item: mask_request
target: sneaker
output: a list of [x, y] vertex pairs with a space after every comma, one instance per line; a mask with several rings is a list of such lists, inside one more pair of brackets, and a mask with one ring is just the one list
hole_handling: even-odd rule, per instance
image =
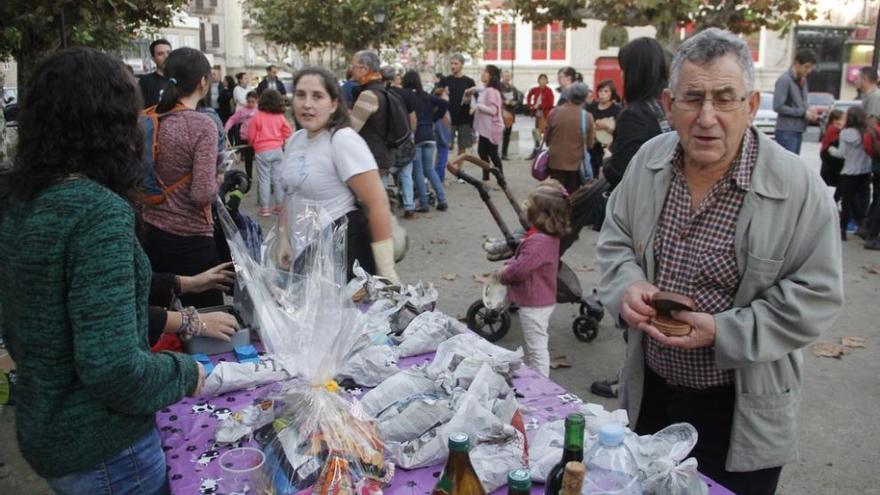
[[458, 180], [457, 178], [457, 183], [460, 184], [464, 184], [466, 183], [463, 179], [459, 178]]
[[854, 220], [850, 220], [847, 226], [846, 231], [849, 233], [854, 233], [858, 230], [859, 226], [858, 224], [859, 223]]
[[612, 398], [618, 398], [618, 380], [605, 380], [593, 382], [590, 387], [590, 392], [601, 397]]
[[269, 217], [271, 214], [270, 209], [267, 207], [261, 207], [259, 210], [259, 216], [262, 217]]
[[509, 161], [510, 159], [508, 155], [505, 154], [501, 156], [501, 159], [505, 161]]
[[422, 205], [424, 206], [420, 206], [414, 211], [421, 213], [426, 213], [430, 212], [430, 207], [426, 205]]
[[865, 241], [864, 244], [864, 248], [868, 250], [876, 250], [880, 251], [880, 238], [873, 238], [875, 239], [870, 239]]
[[448, 204], [446, 203], [439, 203], [437, 206], [437, 210], [440, 211], [446, 211], [448, 208]]
[[406, 219], [415, 219], [416, 217], [416, 215], [414, 211], [412, 210], [408, 210], [404, 212], [403, 218]]
[[274, 215], [276, 215], [280, 214], [282, 208], [280, 207], [282, 206], [276, 206], [271, 209], [271, 213]]

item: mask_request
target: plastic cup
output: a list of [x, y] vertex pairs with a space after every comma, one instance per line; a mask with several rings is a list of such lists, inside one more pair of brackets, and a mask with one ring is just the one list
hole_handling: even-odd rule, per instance
[[222, 485], [225, 492], [232, 493], [262, 494], [266, 492], [267, 480], [264, 470], [265, 462], [265, 454], [258, 449], [250, 447], [240, 447], [228, 451], [220, 456], [219, 461], [222, 472]]

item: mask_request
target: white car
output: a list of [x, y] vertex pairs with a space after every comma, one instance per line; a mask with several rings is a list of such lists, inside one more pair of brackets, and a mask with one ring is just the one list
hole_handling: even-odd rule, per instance
[[772, 138], [775, 134], [775, 127], [777, 118], [777, 114], [773, 109], [773, 93], [761, 93], [761, 99], [759, 107], [753, 122], [754, 126]]

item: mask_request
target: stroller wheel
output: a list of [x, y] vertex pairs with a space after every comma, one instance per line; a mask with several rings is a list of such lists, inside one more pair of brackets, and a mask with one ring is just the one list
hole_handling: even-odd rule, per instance
[[467, 326], [476, 333], [490, 342], [495, 342], [501, 339], [508, 333], [511, 321], [510, 314], [506, 311], [501, 311], [491, 310], [485, 307], [482, 300], [476, 300], [469, 308], [466, 316]]
[[579, 310], [580, 316], [586, 316], [598, 322], [600, 322], [604, 317], [605, 312], [603, 303], [598, 298], [596, 295], [596, 291], [594, 290], [592, 295], [582, 300]]
[[579, 316], [572, 322], [572, 331], [577, 339], [583, 342], [590, 342], [594, 340], [598, 334], [598, 322], [588, 316]]

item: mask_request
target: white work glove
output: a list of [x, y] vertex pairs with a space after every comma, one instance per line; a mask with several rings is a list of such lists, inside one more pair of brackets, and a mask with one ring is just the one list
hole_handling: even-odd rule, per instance
[[395, 285], [400, 285], [400, 280], [395, 270], [394, 243], [392, 238], [388, 238], [383, 240], [371, 243], [371, 247], [377, 271], [376, 275], [387, 278]]

